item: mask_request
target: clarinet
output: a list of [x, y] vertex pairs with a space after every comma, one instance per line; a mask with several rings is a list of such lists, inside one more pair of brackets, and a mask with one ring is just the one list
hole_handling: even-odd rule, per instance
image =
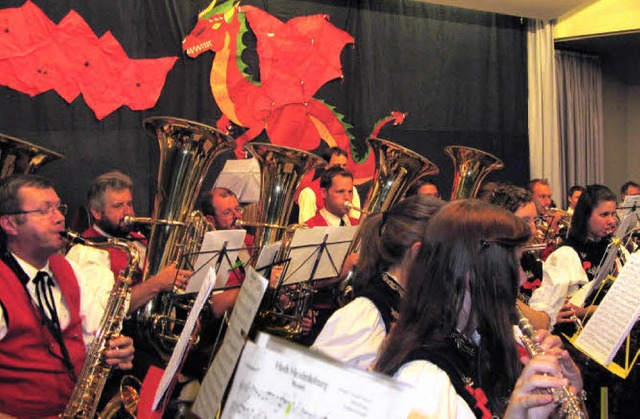
[[[560, 404], [553, 413], [552, 417], [557, 417], [569, 419], [586, 419], [588, 416], [584, 408], [581, 398], [571, 392], [568, 386], [560, 388], [553, 388], [544, 390], [553, 395], [553, 401]], [[521, 341], [531, 357], [544, 353], [534, 339], [535, 331], [528, 320], [523, 314], [519, 307], [516, 306], [516, 314], [518, 322], [518, 326], [522, 332]]]
[[103, 389], [112, 367], [105, 365], [103, 352], [108, 348], [108, 340], [119, 335], [123, 321], [126, 315], [127, 301], [129, 297], [132, 277], [139, 260], [139, 253], [134, 243], [112, 238], [105, 243], [98, 243], [84, 239], [74, 232], [64, 230], [61, 234], [67, 241], [98, 248], [117, 247], [127, 252], [129, 261], [127, 266], [117, 277], [95, 337], [87, 352], [86, 359], [71, 397], [61, 418], [80, 418], [85, 419], [94, 418]]

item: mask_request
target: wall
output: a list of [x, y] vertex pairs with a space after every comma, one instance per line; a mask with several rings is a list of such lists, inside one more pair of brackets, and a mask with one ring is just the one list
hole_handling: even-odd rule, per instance
[[637, 117], [640, 115], [640, 86], [636, 85], [628, 87], [626, 100], [627, 106], [627, 116], [626, 114], [627, 126], [626, 135], [627, 141], [627, 178], [640, 183], [640, 166], [639, 162], [640, 152], [640, 118]]

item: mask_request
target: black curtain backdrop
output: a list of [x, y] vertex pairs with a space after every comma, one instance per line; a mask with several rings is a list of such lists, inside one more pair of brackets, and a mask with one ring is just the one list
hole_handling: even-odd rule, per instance
[[[526, 23], [518, 18], [404, 0], [351, 1], [329, 0], [265, 0], [243, 2], [263, 9], [284, 21], [293, 17], [320, 13], [329, 15], [333, 24], [351, 34], [357, 42], [343, 50], [344, 79], [327, 83], [315, 96], [334, 106], [353, 127], [352, 132], [361, 148], [375, 121], [394, 110], [410, 113], [402, 126], [384, 128], [379, 135], [424, 155], [440, 167], [442, 173], [433, 179], [445, 197], [449, 194], [453, 176], [453, 164], [443, 151], [445, 145], [466, 145], [489, 152], [504, 160], [506, 168], [490, 174], [487, 180], [509, 181], [523, 186], [529, 177], [527, 122]], [[158, 162], [158, 146], [155, 139], [142, 130], [142, 119], [151, 116], [166, 115], [190, 119], [214, 126], [221, 114], [212, 97], [208, 80], [214, 53], [205, 53], [194, 60], [181, 53], [181, 40], [194, 26], [199, 12], [209, 5], [209, 0], [112, 0], [108, 1], [33, 0], [56, 24], [71, 10], [76, 10], [99, 36], [109, 29], [131, 58], [179, 57], [169, 75], [156, 107], [145, 111], [132, 111], [124, 106], [99, 122], [81, 96], [69, 105], [53, 91], [34, 97], [0, 86], [0, 132], [32, 142], [64, 154], [67, 158], [44, 165], [38, 173], [53, 179], [61, 198], [74, 209], [85, 203], [86, 192], [93, 177], [109, 170], [118, 169], [132, 176], [135, 182], [136, 209], [142, 216], [150, 213], [153, 200]], [[250, 36], [244, 41], [249, 45], [243, 56], [253, 74], [259, 75], [258, 59]], [[211, 187], [226, 158], [232, 157], [228, 153], [214, 162], [203, 187]], [[1, 7], [19, 7], [25, 0], [2, 0]]]

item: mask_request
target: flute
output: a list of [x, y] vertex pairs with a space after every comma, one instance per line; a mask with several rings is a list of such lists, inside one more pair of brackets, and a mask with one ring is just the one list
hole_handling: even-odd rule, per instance
[[[570, 391], [569, 386], [559, 388], [550, 388], [545, 391], [553, 395], [553, 402], [560, 404], [552, 416], [570, 419], [586, 419], [588, 416], [584, 408], [581, 398]], [[523, 314], [519, 307], [516, 306], [516, 313], [518, 322], [518, 326], [522, 332], [521, 341], [531, 357], [542, 354], [544, 352], [534, 340], [535, 331], [528, 320]]]

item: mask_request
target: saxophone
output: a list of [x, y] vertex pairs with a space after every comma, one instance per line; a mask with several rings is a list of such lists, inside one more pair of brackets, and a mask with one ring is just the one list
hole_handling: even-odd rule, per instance
[[69, 231], [61, 232], [61, 236], [70, 242], [99, 248], [114, 247], [125, 251], [128, 256], [128, 266], [120, 272], [114, 283], [109, 299], [94, 339], [87, 352], [86, 359], [70, 399], [61, 418], [91, 418], [95, 416], [99, 401], [111, 368], [103, 362], [104, 352], [107, 348], [109, 339], [119, 335], [128, 307], [128, 302], [132, 280], [132, 276], [138, 266], [139, 258], [139, 252], [134, 243], [110, 237], [107, 242], [101, 243], [86, 240], [76, 233]]
[[[558, 407], [556, 408], [551, 417], [555, 417], [571, 419], [584, 419], [588, 418], [584, 404], [579, 396], [575, 395], [567, 386], [560, 388], [552, 388], [547, 391], [552, 394], [554, 402], [559, 403]], [[535, 331], [527, 319], [523, 314], [519, 307], [516, 306], [516, 314], [519, 328], [522, 332], [521, 341], [528, 352], [532, 357], [543, 353], [539, 346], [534, 340]]]

